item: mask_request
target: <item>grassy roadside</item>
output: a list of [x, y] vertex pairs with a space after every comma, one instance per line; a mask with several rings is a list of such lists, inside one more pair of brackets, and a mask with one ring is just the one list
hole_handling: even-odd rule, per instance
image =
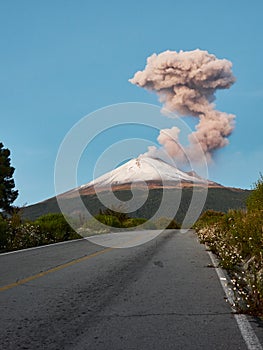
[[237, 311], [259, 315], [263, 316], [263, 241], [262, 237], [263, 221], [262, 211], [247, 212], [237, 211], [229, 211], [229, 213], [225, 214], [208, 211], [199, 220], [195, 226], [196, 231], [201, 242], [206, 244], [210, 247], [211, 251], [217, 255], [220, 261], [222, 268], [226, 269], [231, 278], [231, 287], [235, 294], [235, 307]]
[[74, 239], [83, 238], [75, 232], [67, 222], [62, 214], [47, 214], [34, 221], [22, 221], [19, 214], [15, 214], [11, 217], [7, 218], [0, 215], [0, 253], [50, 244]]
[[247, 210], [231, 210], [226, 214], [210, 210], [205, 212], [199, 219], [194, 226], [201, 242], [207, 244], [210, 248], [212, 252], [218, 256], [222, 268], [226, 269], [231, 278], [231, 287], [235, 294], [235, 307], [238, 311], [255, 315], [263, 316], [263, 177], [261, 175], [247, 201]]
[[[80, 227], [69, 218], [67, 221], [62, 214], [50, 214], [44, 215], [34, 221], [28, 221], [22, 220], [20, 213], [15, 213], [10, 217], [5, 217], [0, 214], [0, 253], [39, 246], [86, 237], [92, 235], [113, 232], [124, 229], [131, 230], [138, 228], [143, 229], [162, 229], [167, 228], [176, 229], [180, 227], [174, 219], [163, 217], [158, 219], [153, 223], [144, 218], [130, 218], [127, 214], [109, 209], [86, 221]], [[78, 227], [78, 233], [72, 228], [68, 221], [73, 223], [73, 227]]]

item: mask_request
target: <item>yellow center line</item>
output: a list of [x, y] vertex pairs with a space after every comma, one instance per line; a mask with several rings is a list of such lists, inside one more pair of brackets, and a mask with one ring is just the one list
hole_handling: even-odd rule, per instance
[[113, 250], [113, 248], [107, 248], [100, 251], [91, 254], [87, 256], [82, 257], [69, 262], [50, 269], [46, 271], [42, 272], [39, 273], [17, 281], [13, 283], [0, 287], [0, 292], [5, 291], [18, 286], [34, 280], [47, 275], [49, 274], [63, 269], [74, 265], [81, 262], [88, 260], [92, 258]]
[[[74, 265], [81, 262], [88, 260], [94, 257], [98, 256], [115, 249], [115, 248], [110, 247], [102, 250], [80, 258], [73, 260], [69, 262], [50, 269], [28, 277], [17, 281], [13, 283], [0, 287], [0, 292], [5, 291], [34, 280], [47, 275], [49, 274], [63, 269]], [[133, 243], [135, 242], [142, 238], [140, 236], [129, 240], [125, 243], [128, 244]]]

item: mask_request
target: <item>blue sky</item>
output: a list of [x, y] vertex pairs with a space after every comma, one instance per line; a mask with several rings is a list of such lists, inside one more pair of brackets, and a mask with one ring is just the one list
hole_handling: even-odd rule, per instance
[[[169, 49], [177, 51], [200, 48], [214, 54], [219, 58], [226, 58], [233, 62], [233, 72], [238, 81], [229, 90], [217, 92], [217, 109], [236, 115], [236, 128], [230, 139], [230, 144], [216, 154], [214, 163], [209, 170], [209, 178], [228, 186], [250, 188], [263, 170], [263, 140], [262, 136], [263, 116], [263, 75], [262, 71], [263, 53], [263, 24], [262, 20], [263, 4], [261, 0], [248, 1], [174, 0], [133, 2], [129, 1], [99, 1], [79, 0], [73, 1], [0, 0], [0, 35], [1, 39], [0, 68], [0, 112], [1, 118], [0, 141], [11, 150], [12, 164], [15, 168], [15, 182], [20, 194], [16, 204], [20, 205], [41, 201], [54, 195], [54, 165], [59, 146], [67, 132], [84, 116], [107, 105], [126, 102], [140, 102], [158, 104], [157, 96], [127, 82], [136, 71], [144, 68], [147, 56]], [[91, 178], [91, 165], [87, 164], [87, 171], [82, 173], [79, 181], [88, 182]], [[93, 158], [99, 154], [94, 150]]]

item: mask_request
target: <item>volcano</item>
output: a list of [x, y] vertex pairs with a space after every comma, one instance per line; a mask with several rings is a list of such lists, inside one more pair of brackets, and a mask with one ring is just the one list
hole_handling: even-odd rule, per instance
[[[197, 175], [194, 171], [186, 172], [180, 170], [175, 166], [164, 161], [158, 158], [153, 158], [142, 155], [137, 158], [133, 159], [109, 172], [86, 184], [79, 187], [78, 190], [81, 195], [91, 194], [97, 192], [106, 191], [107, 189], [116, 190], [123, 190], [131, 187], [131, 186], [140, 188], [146, 185], [149, 189], [158, 188], [171, 188], [175, 187], [177, 188], [197, 186], [206, 187], [223, 187], [223, 186], [215, 182], [203, 178]], [[66, 193], [68, 195], [73, 194], [75, 190]]]
[[105, 209], [104, 205], [97, 196], [98, 191], [107, 200], [112, 190], [121, 201], [128, 203], [132, 196], [131, 190], [135, 190], [138, 201], [144, 196], [146, 187], [149, 191], [148, 199], [142, 207], [130, 214], [133, 217], [138, 217], [151, 218], [158, 209], [164, 192], [168, 191], [171, 200], [167, 201], [166, 215], [168, 218], [170, 209], [182, 196], [180, 208], [175, 219], [180, 223], [183, 219], [191, 200], [194, 188], [198, 191], [207, 191], [208, 187], [207, 199], [205, 204], [203, 210], [211, 209], [226, 212], [230, 209], [234, 209], [245, 208], [245, 201], [250, 191], [240, 189], [225, 187], [215, 182], [202, 178], [194, 172], [185, 172], [170, 164], [158, 158], [153, 158], [142, 155], [110, 171], [88, 183], [59, 195], [27, 207], [23, 209], [23, 217], [32, 220], [44, 214], [61, 212], [57, 200], [62, 200], [64, 209], [67, 215], [75, 215], [84, 216], [83, 207], [79, 207], [79, 196], [92, 215], [97, 215], [100, 211]]

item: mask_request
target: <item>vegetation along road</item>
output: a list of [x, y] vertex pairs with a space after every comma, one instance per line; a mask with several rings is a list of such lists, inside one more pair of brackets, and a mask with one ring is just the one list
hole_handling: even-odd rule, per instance
[[243, 337], [231, 307], [225, 300], [225, 295], [215, 268], [211, 268], [211, 261], [204, 246], [199, 243], [194, 231], [165, 230], [158, 236], [152, 231], [126, 232], [127, 242], [140, 242], [140, 237], [154, 238], [143, 244], [123, 249], [111, 248], [114, 236], [123, 245], [123, 234], [119, 233], [100, 236], [101, 243], [105, 242], [106, 248], [84, 239], [0, 255], [1, 282], [0, 291], [1, 306], [0, 335], [1, 349], [112, 349], [116, 350], [135, 349], [261, 349], [259, 342], [250, 334]]

